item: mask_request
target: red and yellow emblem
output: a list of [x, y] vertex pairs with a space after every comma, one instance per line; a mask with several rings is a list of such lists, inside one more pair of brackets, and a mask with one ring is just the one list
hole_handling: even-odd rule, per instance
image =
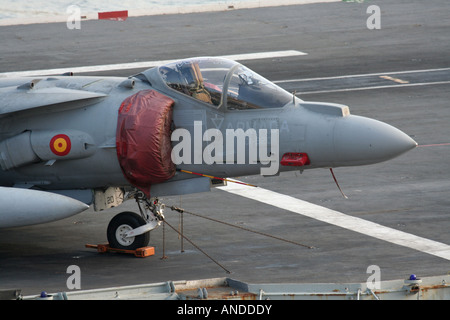
[[58, 134], [51, 139], [50, 144], [50, 148], [52, 152], [56, 155], [60, 156], [64, 156], [68, 154], [70, 152], [71, 148], [71, 143], [70, 139], [67, 135], [63, 134]]

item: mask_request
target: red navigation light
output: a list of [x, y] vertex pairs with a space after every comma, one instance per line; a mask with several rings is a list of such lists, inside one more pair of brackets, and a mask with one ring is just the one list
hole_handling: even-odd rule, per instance
[[308, 155], [305, 153], [285, 153], [282, 157], [281, 162], [280, 160], [281, 165], [286, 166], [300, 166], [309, 165], [310, 161]]

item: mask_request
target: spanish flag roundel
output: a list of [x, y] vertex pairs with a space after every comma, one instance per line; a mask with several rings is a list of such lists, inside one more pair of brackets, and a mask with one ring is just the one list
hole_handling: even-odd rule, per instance
[[50, 148], [52, 152], [56, 155], [60, 156], [64, 156], [68, 154], [70, 152], [71, 148], [71, 143], [70, 139], [67, 135], [63, 134], [58, 134], [51, 139], [50, 144]]

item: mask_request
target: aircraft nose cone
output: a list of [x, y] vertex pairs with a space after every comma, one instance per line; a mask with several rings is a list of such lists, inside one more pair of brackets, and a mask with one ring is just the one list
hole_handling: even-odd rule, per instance
[[396, 157], [416, 147], [417, 143], [402, 131], [388, 124], [372, 119], [356, 116], [350, 116], [343, 119], [336, 125], [334, 133], [334, 145], [341, 165], [360, 165], [371, 164], [386, 161]]

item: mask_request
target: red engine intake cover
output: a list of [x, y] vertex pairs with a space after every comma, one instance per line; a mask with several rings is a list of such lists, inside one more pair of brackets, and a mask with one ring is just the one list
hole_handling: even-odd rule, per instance
[[171, 153], [172, 149], [171, 142], [172, 109], [174, 102], [172, 99], [154, 90], [143, 90], [125, 99], [121, 105], [119, 112], [116, 136], [117, 155], [122, 170], [125, 176], [130, 183], [144, 192], [150, 198], [150, 189], [151, 185], [165, 181], [173, 177], [176, 171], [176, 168], [171, 159]]

